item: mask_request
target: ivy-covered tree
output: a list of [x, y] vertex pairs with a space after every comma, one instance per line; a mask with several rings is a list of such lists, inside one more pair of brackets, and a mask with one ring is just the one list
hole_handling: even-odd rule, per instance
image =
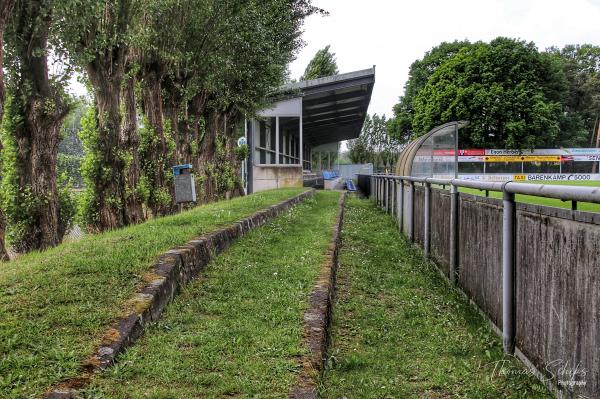
[[9, 96], [3, 122], [4, 164], [2, 187], [4, 203], [10, 228], [9, 235], [13, 248], [20, 252], [51, 247], [60, 243], [69, 226], [72, 206], [66, 203], [61, 212], [61, 199], [69, 201], [68, 194], [61, 196], [57, 180], [57, 155], [62, 123], [69, 110], [69, 100], [63, 89], [65, 75], [51, 76], [48, 69], [48, 40], [54, 15], [53, 0], [33, 0], [28, 1], [17, 1], [5, 33], [5, 44], [7, 51], [7, 63]]
[[[6, 24], [14, 6], [16, 0], [4, 0], [0, 5], [0, 124], [2, 123], [5, 97], [4, 76], [4, 33]], [[0, 201], [0, 261], [8, 260], [8, 256], [5, 245], [5, 218], [1, 203]], [[2, 159], [1, 155], [3, 147], [0, 134], [0, 177], [2, 174]]]
[[74, 64], [85, 71], [94, 98], [96, 131], [87, 134], [88, 148], [95, 153], [88, 153], [89, 161], [85, 170], [88, 175], [86, 190], [86, 211], [88, 227], [94, 230], [112, 229], [143, 220], [142, 203], [138, 188], [140, 175], [139, 170], [139, 142], [133, 93], [133, 72], [129, 69], [131, 53], [131, 34], [136, 19], [143, 8], [143, 2], [136, 0], [59, 0], [58, 12], [62, 17], [56, 23], [57, 48], [68, 55]]
[[417, 60], [411, 64], [409, 71], [409, 77], [404, 87], [404, 94], [400, 97], [399, 101], [393, 108], [394, 117], [390, 119], [388, 127], [391, 135], [401, 140], [405, 140], [413, 135], [415, 130], [413, 126], [414, 111], [413, 102], [418, 94], [426, 85], [432, 75], [438, 67], [458, 53], [462, 48], [471, 46], [470, 41], [456, 41], [452, 42], [443, 42], [426, 53], [422, 59]]
[[301, 80], [309, 80], [338, 74], [339, 73], [336, 60], [335, 53], [330, 52], [330, 45], [327, 45], [326, 47], [318, 51], [307, 66]]
[[464, 146], [529, 149], [554, 143], [558, 135], [562, 107], [560, 102], [565, 90], [565, 81], [560, 66], [549, 57], [539, 52], [534, 44], [505, 38], [498, 38], [489, 43], [479, 43], [463, 48], [455, 55], [441, 64], [435, 71], [413, 101], [414, 112], [413, 127], [421, 135], [435, 126], [454, 120], [469, 120], [468, 136], [462, 137]]

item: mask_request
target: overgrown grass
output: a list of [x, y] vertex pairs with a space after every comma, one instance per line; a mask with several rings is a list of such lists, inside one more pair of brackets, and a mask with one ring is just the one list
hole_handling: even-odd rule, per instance
[[326, 373], [321, 387], [323, 398], [523, 398], [552, 397], [531, 376], [519, 374], [525, 372], [517, 362], [504, 357], [500, 341], [483, 319], [456, 291], [452, 290], [430, 263], [398, 233], [392, 218], [377, 209], [367, 200], [350, 199], [346, 210], [332, 332], [332, 345]]
[[302, 352], [303, 313], [332, 235], [332, 227], [337, 209], [339, 193], [319, 191], [315, 200], [309, 200], [241, 239], [210, 264], [200, 278], [188, 285], [169, 307], [159, 322], [148, 329], [143, 338], [118, 359], [118, 363], [104, 372], [85, 393], [85, 398], [200, 398], [251, 397], [259, 398], [286, 397], [298, 370], [298, 357]]
[[203, 206], [174, 216], [154, 219], [143, 224], [101, 234], [85, 236], [81, 241], [67, 243], [48, 251], [22, 256], [12, 262], [0, 264], [0, 398], [34, 398], [62, 379], [75, 376], [83, 359], [90, 355], [108, 324], [120, 315], [122, 306], [142, 280], [143, 274], [150, 269], [157, 255], [194, 237], [232, 223], [259, 210], [300, 193], [303, 189], [281, 189]]
[[[515, 198], [517, 202], [520, 202], [562, 208], [571, 208], [571, 201], [563, 201], [556, 199], [524, 195], [517, 194]], [[600, 187], [600, 181], [527, 181], [525, 183], [537, 184], [554, 185], [588, 186], [589, 187]], [[600, 212], [600, 204], [579, 202], [578, 205], [578, 210], [594, 212]], [[458, 191], [481, 196], [486, 194], [485, 192], [480, 190], [467, 188], [460, 188]], [[498, 192], [489, 192], [489, 196], [493, 198], [502, 198], [502, 193]]]

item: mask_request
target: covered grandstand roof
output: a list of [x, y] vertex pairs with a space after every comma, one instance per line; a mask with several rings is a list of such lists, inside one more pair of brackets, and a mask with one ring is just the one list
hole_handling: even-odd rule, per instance
[[375, 66], [373, 68], [311, 80], [297, 82], [281, 86], [278, 93], [302, 97], [303, 131], [304, 138], [314, 146], [322, 144], [357, 138], [362, 128], [370, 101], [375, 80]]

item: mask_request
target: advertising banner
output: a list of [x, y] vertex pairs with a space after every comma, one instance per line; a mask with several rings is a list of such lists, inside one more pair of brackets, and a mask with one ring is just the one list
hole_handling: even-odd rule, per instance
[[552, 156], [530, 155], [521, 155], [519, 156], [485, 156], [484, 158], [485, 162], [561, 162], [561, 156]]
[[[495, 181], [499, 182], [510, 181], [599, 181], [599, 187], [600, 185], [600, 174], [586, 174], [580, 173], [566, 174], [564, 173], [548, 174], [540, 173], [536, 174], [459, 174], [459, 179], [482, 181]], [[453, 176], [447, 175], [434, 175], [433, 178], [448, 179], [454, 178]]]

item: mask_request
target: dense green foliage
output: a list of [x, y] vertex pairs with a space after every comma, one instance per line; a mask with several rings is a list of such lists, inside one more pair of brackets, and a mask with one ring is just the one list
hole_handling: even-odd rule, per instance
[[566, 93], [562, 102], [564, 113], [561, 121], [558, 145], [569, 147], [576, 147], [597, 146], [597, 142], [594, 138], [598, 131], [600, 120], [600, 46], [586, 44], [582, 45], [568, 45], [561, 49], [551, 48], [548, 52], [555, 57], [557, 62], [561, 64], [568, 84]]
[[[321, 397], [335, 399], [347, 397], [355, 399], [389, 398], [552, 398], [547, 390], [514, 358], [503, 354], [501, 341], [490, 328], [488, 324], [459, 292], [448, 285], [431, 262], [427, 261], [415, 247], [399, 233], [394, 219], [380, 211], [369, 201], [350, 198], [347, 204], [342, 235], [344, 239], [341, 251], [331, 332], [332, 336], [327, 367], [321, 386]], [[496, 368], [500, 364], [506, 372], [500, 374]]]
[[367, 115], [359, 138], [347, 141], [348, 151], [348, 156], [352, 163], [373, 163], [375, 171], [391, 171], [401, 149], [402, 142], [388, 132], [387, 127], [389, 123], [385, 116], [379, 116], [376, 114], [372, 116]]
[[394, 116], [389, 125], [390, 135], [404, 139], [424, 134], [434, 126], [453, 120], [463, 119], [472, 122], [462, 139], [461, 146], [521, 148], [588, 145], [597, 128], [600, 92], [600, 67], [599, 48], [591, 45], [573, 46], [541, 52], [531, 43], [504, 38], [498, 38], [489, 43], [460, 41], [440, 44], [411, 65], [405, 92], [394, 109]]
[[225, 202], [217, 202], [175, 215], [151, 220], [145, 223], [100, 234], [88, 235], [76, 242], [68, 242], [46, 251], [25, 254], [0, 268], [0, 317], [2, 323], [0, 330], [0, 398], [7, 399], [37, 398], [55, 384], [80, 372], [81, 363], [93, 353], [108, 325], [122, 314], [136, 287], [143, 283], [145, 273], [149, 272], [158, 255], [195, 237], [211, 232], [300, 193], [302, 189], [284, 189], [263, 192]]
[[414, 111], [413, 102], [417, 95], [425, 86], [431, 76], [439, 66], [459, 52], [459, 50], [470, 45], [469, 41], [456, 41], [454, 42], [444, 42], [425, 53], [424, 58], [414, 61], [411, 65], [409, 71], [409, 77], [404, 87], [404, 94], [400, 97], [399, 101], [394, 107], [394, 116], [389, 122], [389, 131], [392, 136], [405, 141], [414, 133], [413, 125]]
[[335, 56], [335, 53], [330, 52], [330, 47], [329, 45], [318, 51], [307, 66], [301, 80], [308, 80], [335, 75], [339, 73]]
[[[234, 150], [234, 126], [244, 114], [251, 114], [263, 106], [267, 94], [283, 81], [286, 67], [302, 44], [299, 32], [305, 17], [320, 11], [305, 0], [273, 0], [258, 2], [241, 2], [229, 0], [194, 1], [156, 0], [142, 3], [136, 0], [105, 1], [87, 0], [87, 7], [81, 7], [78, 0], [63, 0], [58, 7], [67, 18], [59, 18], [56, 24], [57, 48], [76, 65], [85, 69], [95, 97], [97, 134], [88, 136], [88, 149], [98, 154], [87, 159], [87, 169], [96, 171], [86, 186], [91, 198], [88, 225], [103, 229], [136, 222], [142, 201], [155, 214], [168, 213], [174, 209], [170, 167], [175, 164], [189, 163], [194, 166], [201, 201], [217, 198], [240, 186], [235, 170], [240, 166]], [[137, 126], [136, 117], [143, 114], [142, 124]], [[216, 154], [222, 148], [227, 154]]]

